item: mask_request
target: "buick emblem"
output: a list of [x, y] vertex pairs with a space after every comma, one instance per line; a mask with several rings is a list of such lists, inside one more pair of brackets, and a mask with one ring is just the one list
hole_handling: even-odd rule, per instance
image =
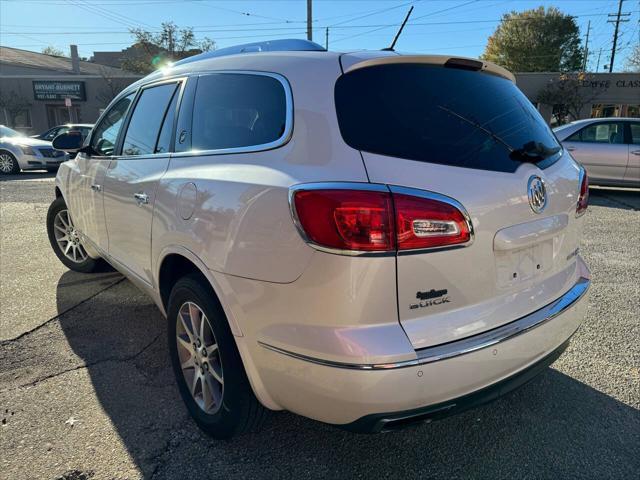
[[546, 188], [543, 180], [539, 177], [534, 175], [529, 178], [528, 183], [528, 198], [531, 209], [536, 213], [541, 213], [546, 206], [547, 198]]

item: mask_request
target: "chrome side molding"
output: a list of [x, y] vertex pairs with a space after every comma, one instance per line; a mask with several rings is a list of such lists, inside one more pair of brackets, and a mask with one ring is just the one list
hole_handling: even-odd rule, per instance
[[261, 342], [257, 342], [264, 348], [297, 359], [329, 367], [362, 370], [379, 370], [411, 367], [435, 362], [463, 355], [492, 346], [511, 339], [546, 323], [568, 310], [584, 296], [590, 287], [590, 279], [581, 277], [572, 288], [559, 298], [546, 306], [526, 316], [504, 325], [483, 333], [445, 344], [416, 350], [417, 358], [410, 360], [394, 363], [380, 364], [357, 364], [325, 360], [293, 352]]

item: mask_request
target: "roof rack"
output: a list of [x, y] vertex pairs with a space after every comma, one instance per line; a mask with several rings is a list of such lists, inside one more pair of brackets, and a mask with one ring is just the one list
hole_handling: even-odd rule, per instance
[[249, 43], [225, 48], [204, 53], [183, 59], [175, 63], [175, 65], [181, 65], [192, 62], [207, 59], [245, 53], [266, 52], [305, 51], [326, 51], [323, 47], [316, 43], [308, 40], [298, 39], [280, 39], [275, 40], [260, 42]]

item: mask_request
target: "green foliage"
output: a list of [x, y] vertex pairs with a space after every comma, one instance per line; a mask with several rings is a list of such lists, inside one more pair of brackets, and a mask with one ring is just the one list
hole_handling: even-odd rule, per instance
[[56, 56], [61, 57], [65, 57], [64, 52], [60, 49], [50, 45], [42, 49], [42, 53], [46, 55]]
[[157, 34], [138, 28], [130, 29], [135, 38], [135, 44], [126, 51], [130, 54], [122, 62], [122, 67], [127, 70], [140, 73], [148, 73], [169, 63], [184, 58], [206, 51], [215, 49], [215, 41], [206, 37], [202, 41], [197, 41], [192, 27], [180, 28], [173, 22], [164, 22], [161, 27], [161, 31]]
[[482, 58], [495, 63], [515, 72], [574, 72], [580, 69], [583, 58], [579, 29], [573, 17], [564, 14], [556, 8], [550, 7], [546, 9], [542, 6], [535, 9], [519, 12], [513, 12], [503, 15], [500, 25], [489, 39]]
[[578, 73], [576, 74], [564, 74], [555, 79], [551, 79], [544, 88], [539, 93], [536, 99], [537, 103], [549, 105], [553, 107], [553, 114], [556, 118], [558, 126], [579, 118], [581, 110], [585, 105], [589, 104], [603, 92], [606, 88], [592, 76], [584, 73]]
[[640, 45], [636, 45], [630, 54], [627, 58], [625, 66], [625, 70], [633, 72], [640, 72]]

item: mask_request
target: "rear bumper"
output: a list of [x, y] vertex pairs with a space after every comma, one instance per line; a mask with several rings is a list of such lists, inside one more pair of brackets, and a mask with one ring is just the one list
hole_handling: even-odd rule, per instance
[[329, 362], [289, 352], [263, 344], [255, 347], [251, 353], [263, 384], [272, 399], [284, 409], [325, 422], [340, 425], [355, 431], [380, 431], [403, 423], [448, 415], [493, 399], [526, 382], [554, 361], [562, 352], [584, 317], [588, 295], [589, 280], [587, 273], [565, 294], [547, 306], [521, 319], [488, 332], [444, 345], [417, 351], [414, 359], [390, 364], [376, 364], [362, 365]]
[[490, 402], [521, 387], [541, 373], [561, 356], [569, 344], [569, 339], [552, 352], [516, 374], [484, 388], [460, 397], [436, 404], [401, 412], [384, 413], [367, 415], [349, 424], [341, 425], [341, 428], [358, 433], [374, 433], [398, 429], [415, 423], [445, 418], [482, 405]]

